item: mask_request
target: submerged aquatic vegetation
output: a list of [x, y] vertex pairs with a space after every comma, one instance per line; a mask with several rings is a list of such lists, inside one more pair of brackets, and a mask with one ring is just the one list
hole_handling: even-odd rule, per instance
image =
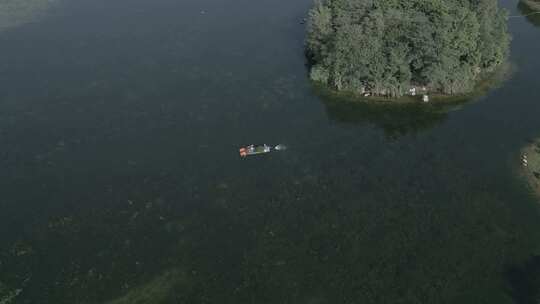
[[519, 4], [520, 3], [525, 5], [530, 9], [536, 11], [540, 11], [540, 1], [538, 0], [520, 0]]
[[168, 270], [146, 283], [140, 286], [133, 288], [121, 297], [106, 303], [107, 304], [147, 304], [164, 303], [171, 298], [173, 288], [182, 283], [185, 279], [186, 275], [181, 271], [176, 269]]
[[[246, 77], [246, 81], [225, 83], [235, 89], [227, 91], [218, 76], [193, 82], [193, 97], [186, 85], [169, 91], [157, 73], [139, 73], [157, 80], [134, 87], [141, 97], [124, 104], [116, 76], [124, 73], [130, 84], [135, 70], [129, 68], [140, 56], [119, 66], [111, 63], [126, 54], [152, 55], [167, 69], [187, 62], [152, 52], [160, 46], [150, 38], [163, 39], [161, 28], [148, 27], [137, 12], [131, 23], [122, 18], [115, 21], [126, 25], [126, 32], [108, 28], [119, 43], [101, 44], [102, 39], [88, 40], [112, 60], [92, 61], [87, 67], [111, 67], [108, 74], [85, 68], [89, 81], [99, 78], [108, 85], [78, 92], [69, 80], [79, 75], [71, 72], [53, 79], [67, 87], [52, 92], [64, 96], [41, 112], [51, 123], [31, 127], [24, 118], [6, 126], [7, 133], [22, 134], [43, 128], [43, 143], [54, 148], [72, 150], [55, 158], [56, 166], [49, 168], [41, 162], [34, 164], [19, 153], [36, 154], [30, 147], [43, 144], [38, 135], [20, 136], [3, 144], [22, 143], [9, 154], [8, 169], [28, 174], [12, 182], [12, 175], [6, 174], [4, 199], [13, 201], [12, 215], [21, 221], [2, 230], [25, 241], [9, 252], [15, 261], [25, 259], [27, 267], [14, 268], [10, 259], [0, 271], [0, 279], [12, 288], [19, 288], [20, 269], [29, 269], [33, 278], [14, 302], [36, 303], [256, 303], [500, 303], [505, 296], [500, 277], [502, 265], [528, 253], [536, 238], [538, 219], [508, 185], [497, 187], [507, 180], [480, 173], [481, 167], [492, 168], [501, 158], [491, 144], [486, 148], [478, 139], [501, 131], [500, 122], [485, 125], [489, 131], [475, 133], [478, 123], [463, 121], [463, 127], [472, 130], [462, 137], [449, 125], [450, 133], [431, 132], [389, 141], [369, 127], [329, 123], [319, 102], [308, 86], [279, 84], [273, 89], [263, 89], [266, 111], [259, 106], [259, 82], [250, 81], [266, 73], [267, 61], [257, 73], [249, 74], [241, 69], [230, 69]], [[238, 162], [235, 150], [239, 137], [272, 139], [281, 132], [291, 146], [289, 152]], [[410, 115], [397, 109], [394, 113], [373, 110], [366, 120], [376, 124], [424, 130], [439, 122], [439, 115]], [[181, 9], [167, 9], [174, 15], [170, 20], [159, 14], [146, 22], [164, 21], [164, 28], [183, 28], [176, 22]], [[469, 166], [469, 159], [489, 149], [494, 149], [491, 160], [481, 159], [477, 168]], [[85, 48], [86, 52], [73, 52], [76, 57], [94, 58], [95, 48]], [[134, 1], [150, 5], [191, 1]], [[44, 58], [57, 60], [66, 54], [53, 51]], [[72, 67], [70, 63], [43, 70], [53, 76], [59, 67]], [[287, 40], [267, 41], [289, 50]], [[33, 68], [16, 65], [12, 67], [29, 74]], [[127, 31], [142, 39], [122, 40]], [[240, 35], [250, 41], [259, 34], [247, 32]], [[290, 5], [294, 2], [264, 2], [272, 6]], [[162, 42], [169, 52], [178, 52], [174, 45]], [[292, 72], [301, 76], [305, 68], [300, 64]], [[31, 100], [42, 100], [41, 91], [37, 89]], [[212, 35], [198, 35], [205, 46]], [[82, 139], [79, 148], [71, 147], [74, 138]], [[123, 12], [123, 7], [111, 12], [112, 19]], [[66, 114], [73, 114], [73, 123], [63, 121]], [[267, 56], [266, 48], [256, 49], [258, 55]], [[349, 113], [353, 124], [356, 118], [363, 113]], [[240, 42], [220, 33], [226, 42]], [[5, 115], [20, 115], [6, 107]], [[70, 134], [69, 127], [86, 126]], [[283, 33], [271, 28], [273, 38]], [[208, 64], [214, 69], [222, 58]], [[192, 98], [194, 105], [178, 102]], [[206, 66], [202, 61], [192, 60], [195, 65]], [[216, 28], [224, 23], [216, 16]], [[508, 139], [502, 134], [499, 142], [506, 143]], [[187, 34], [185, 44], [193, 46]], [[286, 52], [279, 59], [291, 59]], [[250, 56], [240, 60], [240, 68]], [[277, 73], [287, 73], [288, 65]], [[251, 84], [254, 90], [242, 90]], [[33, 144], [23, 145], [25, 138]], [[90, 14], [91, 20], [102, 20]], [[60, 23], [65, 28], [75, 25]]]
[[53, 5], [60, 1], [58, 0], [0, 0], [0, 31], [27, 23], [31, 22], [37, 18]]
[[4, 292], [1, 288], [3, 287], [1, 285], [0, 288], [0, 304], [8, 304], [13, 303], [13, 302], [18, 295], [22, 292], [22, 289], [17, 289]]
[[536, 26], [540, 26], [540, 2], [534, 2], [523, 0], [518, 3], [517, 8], [520, 13], [532, 24]]

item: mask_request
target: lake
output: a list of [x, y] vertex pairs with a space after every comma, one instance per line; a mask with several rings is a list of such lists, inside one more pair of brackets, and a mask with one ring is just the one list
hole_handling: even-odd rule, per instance
[[[537, 200], [518, 175], [520, 148], [540, 134], [538, 71], [540, 67], [540, 29], [535, 18], [510, 18], [512, 76], [499, 87], [454, 108], [423, 104], [382, 108], [336, 101], [310, 84], [303, 49], [305, 25], [301, 24], [313, 1], [180, 0], [68, 0], [39, 20], [0, 32], [0, 284], [0, 303], [521, 303], [533, 303], [540, 293], [540, 215]], [[286, 144], [287, 150], [241, 160], [238, 148], [252, 143]], [[501, 0], [512, 16], [522, 14], [517, 1]]]

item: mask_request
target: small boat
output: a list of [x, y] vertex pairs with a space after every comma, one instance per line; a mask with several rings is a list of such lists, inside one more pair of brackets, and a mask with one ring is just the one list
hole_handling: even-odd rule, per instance
[[284, 144], [279, 144], [274, 147], [264, 144], [260, 145], [251, 145], [244, 147], [240, 148], [239, 151], [241, 157], [245, 157], [250, 155], [254, 155], [268, 153], [274, 150], [275, 151], [282, 151], [287, 149], [287, 146], [283, 145]]
[[269, 146], [265, 144], [261, 145], [248, 145], [250, 146], [240, 148], [239, 151], [241, 157], [245, 157], [250, 155], [254, 155], [268, 153], [272, 151], [272, 147]]

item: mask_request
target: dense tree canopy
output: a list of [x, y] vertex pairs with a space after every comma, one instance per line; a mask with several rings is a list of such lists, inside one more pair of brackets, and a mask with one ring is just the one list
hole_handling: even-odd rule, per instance
[[503, 62], [507, 54], [510, 38], [507, 32], [505, 13], [499, 8], [496, 0], [324, 0], [316, 2], [309, 14], [306, 43], [307, 53], [312, 63], [310, 75], [313, 80], [325, 83], [338, 90], [368, 91], [376, 95], [385, 95], [395, 97], [405, 94], [411, 86], [426, 86], [429, 90], [449, 94], [465, 93], [472, 90], [476, 81], [484, 74], [492, 71]]

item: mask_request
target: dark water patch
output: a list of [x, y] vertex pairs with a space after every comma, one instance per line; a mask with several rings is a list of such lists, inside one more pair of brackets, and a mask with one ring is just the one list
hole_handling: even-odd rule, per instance
[[518, 11], [532, 24], [536, 26], [540, 26], [540, 14], [538, 9], [535, 9], [522, 1], [519, 1], [517, 7]]
[[[511, 295], [505, 287], [504, 269], [538, 254], [538, 210], [525, 188], [513, 177], [508, 164], [524, 140], [538, 133], [535, 71], [540, 63], [535, 53], [534, 29], [524, 21], [513, 23], [514, 47], [518, 70], [513, 78], [481, 99], [455, 111], [433, 105], [382, 110], [321, 99], [306, 78], [303, 57], [303, 27], [297, 22], [312, 2], [239, 1], [135, 1], [73, 1], [60, 17], [1, 35], [0, 80], [0, 206], [0, 281], [5, 290], [23, 289], [16, 299], [21, 303], [102, 303], [111, 300], [153, 302], [145, 294], [157, 292], [155, 302], [174, 303], [348, 303], [360, 301], [364, 303], [508, 303]], [[256, 142], [288, 145], [288, 150], [255, 158], [239, 159], [237, 147]], [[157, 290], [163, 279], [173, 283]]]
[[530, 304], [537, 303], [540, 296], [540, 256], [534, 256], [520, 264], [510, 266], [505, 274], [507, 278], [511, 291], [512, 296], [515, 300], [516, 303], [523, 304]]
[[[125, 206], [109, 207], [82, 214], [74, 214], [57, 218], [51, 218], [46, 225], [34, 227], [34, 231], [27, 240], [20, 240], [14, 243], [4, 260], [2, 280], [9, 282], [18, 287], [23, 285], [24, 291], [20, 296], [21, 303], [32, 302], [36, 299], [43, 298], [55, 303], [92, 303], [101, 302], [115, 296], [119, 296], [127, 290], [150, 278], [168, 265], [168, 261], [162, 257], [164, 252], [170, 252], [171, 245], [178, 241], [178, 235], [172, 236], [165, 224], [169, 219], [171, 213], [160, 199], [149, 201], [133, 200], [125, 201]], [[23, 284], [26, 279], [31, 280], [27, 287]]]
[[477, 84], [473, 93], [453, 96], [431, 96], [431, 102], [422, 102], [420, 97], [406, 96], [396, 100], [385, 98], [366, 98], [353, 93], [341, 92], [336, 92], [318, 84], [314, 84], [314, 90], [323, 101], [327, 114], [331, 120], [346, 123], [354, 123], [358, 124], [369, 123], [382, 128], [387, 135], [393, 138], [408, 134], [416, 134], [425, 129], [429, 129], [444, 122], [449, 112], [456, 111], [469, 104], [482, 99], [488, 94], [502, 86], [504, 82], [509, 80], [517, 69], [512, 63], [506, 63], [496, 71], [487, 76]]
[[431, 128], [443, 122], [446, 117], [446, 112], [458, 108], [458, 105], [407, 104], [402, 105], [366, 102], [351, 101], [344, 98], [337, 98], [329, 96], [323, 97], [327, 113], [330, 119], [341, 123], [364, 124], [372, 124], [383, 129], [385, 133], [390, 137], [397, 137], [408, 134], [415, 134], [425, 129]]

